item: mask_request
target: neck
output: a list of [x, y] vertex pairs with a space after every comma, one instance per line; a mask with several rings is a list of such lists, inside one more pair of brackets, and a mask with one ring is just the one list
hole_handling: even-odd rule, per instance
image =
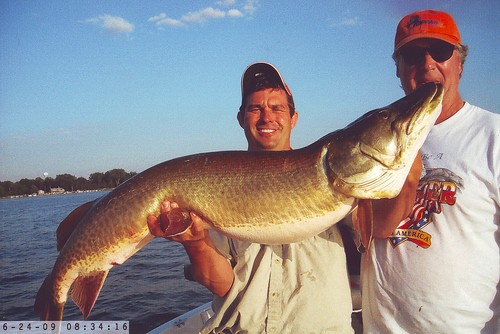
[[446, 120], [451, 117], [455, 114], [464, 106], [465, 102], [458, 93], [457, 96], [453, 98], [449, 99], [444, 99], [441, 113], [437, 120], [435, 124], [438, 124]]

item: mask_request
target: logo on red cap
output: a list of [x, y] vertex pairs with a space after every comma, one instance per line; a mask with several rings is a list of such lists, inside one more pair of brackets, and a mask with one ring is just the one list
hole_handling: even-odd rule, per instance
[[443, 25], [437, 20], [427, 19], [429, 20], [421, 19], [419, 15], [413, 15], [415, 16], [411, 16], [406, 27], [408, 29], [410, 29], [421, 26], [423, 24], [434, 25], [442, 27]]
[[412, 13], [405, 16], [399, 23], [396, 31], [395, 42], [395, 51], [407, 43], [416, 39], [423, 38], [428, 38], [439, 39], [456, 46], [457, 44], [461, 43], [461, 39], [459, 31], [453, 18], [448, 14], [449, 13], [431, 10], [425, 10]]

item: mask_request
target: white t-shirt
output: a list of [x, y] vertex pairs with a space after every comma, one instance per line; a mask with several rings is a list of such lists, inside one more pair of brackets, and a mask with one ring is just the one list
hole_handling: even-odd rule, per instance
[[212, 239], [221, 252], [225, 254], [234, 266], [235, 279], [232, 287], [224, 298], [215, 297], [212, 307], [215, 313], [200, 333], [247, 333], [251, 334], [272, 333], [353, 333], [351, 322], [352, 305], [346, 265], [346, 258], [339, 229], [334, 225], [325, 232], [301, 242], [283, 245], [264, 245], [228, 239], [219, 235], [220, 241], [212, 233]]
[[410, 218], [402, 222], [391, 238], [375, 240], [369, 252], [362, 257], [362, 273], [363, 319], [365, 333], [499, 333], [500, 299], [498, 292], [500, 269], [500, 189], [500, 116], [467, 103], [452, 117], [433, 127], [421, 150], [424, 167], [424, 172], [419, 184], [416, 203]]

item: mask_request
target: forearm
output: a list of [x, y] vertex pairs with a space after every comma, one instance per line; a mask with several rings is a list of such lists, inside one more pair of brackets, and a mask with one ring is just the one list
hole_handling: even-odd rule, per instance
[[414, 204], [416, 196], [416, 192], [421, 174], [422, 168], [422, 164], [420, 154], [418, 154], [400, 193], [397, 197], [390, 199], [382, 199], [372, 201], [373, 211], [373, 237], [378, 238], [386, 238], [392, 234], [402, 220], [406, 219], [410, 213]]
[[192, 278], [207, 288], [213, 293], [221, 297], [225, 296], [233, 284], [234, 276], [233, 270], [228, 260], [220, 253], [217, 250], [208, 236], [207, 238], [193, 242], [184, 243], [183, 245], [189, 257], [192, 266], [191, 269]]
[[[159, 217], [152, 215], [148, 217], [147, 223], [152, 235], [181, 243], [184, 247], [191, 262], [190, 278], [198, 282], [206, 287], [215, 294], [219, 296], [224, 296], [228, 292], [232, 285], [234, 278], [234, 274], [231, 266], [224, 256], [215, 247], [206, 228], [206, 223], [199, 216], [192, 212], [189, 214], [192, 222], [190, 227], [182, 233], [170, 236], [160, 222], [165, 226], [179, 223], [179, 217], [184, 216], [181, 214], [173, 214], [174, 210], [182, 212], [177, 203], [166, 201], [161, 205], [161, 213]], [[168, 217], [171, 212], [172, 216]]]
[[388, 238], [400, 223], [403, 220], [409, 215], [412, 208], [407, 206], [408, 199], [407, 195], [403, 194], [401, 198], [399, 196], [393, 199], [385, 199], [373, 201], [373, 219], [374, 223], [373, 236], [375, 238]]

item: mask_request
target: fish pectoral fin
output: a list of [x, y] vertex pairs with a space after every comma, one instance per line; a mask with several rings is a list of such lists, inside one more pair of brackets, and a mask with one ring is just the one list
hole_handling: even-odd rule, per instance
[[363, 253], [369, 249], [372, 240], [373, 234], [373, 213], [372, 204], [371, 200], [365, 200], [359, 199], [357, 209], [353, 212], [352, 217], [353, 226], [359, 235], [362, 243], [358, 246], [358, 252]]
[[182, 234], [192, 225], [192, 221], [188, 211], [184, 211], [179, 208], [174, 208], [168, 212], [168, 222], [161, 221], [161, 227], [165, 234], [165, 237], [170, 237]]
[[60, 251], [64, 246], [67, 241], [82, 219], [87, 213], [90, 209], [96, 200], [93, 200], [82, 205], [73, 210], [59, 225], [56, 232], [57, 240], [57, 250]]
[[71, 295], [74, 302], [80, 309], [86, 320], [91, 311], [96, 301], [109, 271], [100, 271], [91, 274], [83, 276], [83, 275], [77, 277], [73, 284]]

